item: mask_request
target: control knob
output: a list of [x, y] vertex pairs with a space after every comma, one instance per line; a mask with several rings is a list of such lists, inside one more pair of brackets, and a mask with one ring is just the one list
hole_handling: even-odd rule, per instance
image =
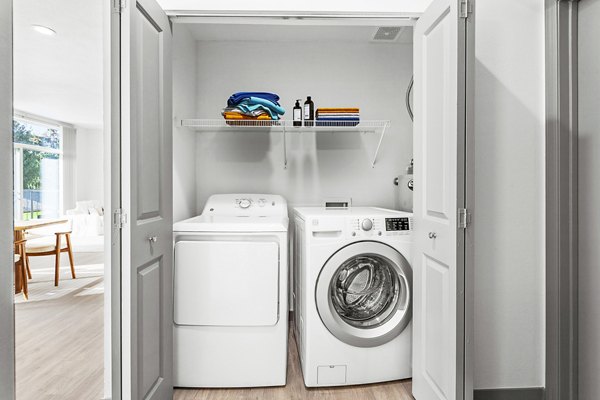
[[239, 207], [243, 209], [247, 209], [248, 208], [251, 206], [251, 201], [248, 199], [241, 199], [239, 202]]
[[373, 227], [373, 221], [370, 219], [364, 219], [361, 223], [361, 228], [365, 231], [370, 231]]

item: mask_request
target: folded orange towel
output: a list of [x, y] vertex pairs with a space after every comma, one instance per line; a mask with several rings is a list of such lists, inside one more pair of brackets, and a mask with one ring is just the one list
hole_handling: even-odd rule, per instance
[[241, 114], [237, 113], [225, 112], [223, 114], [226, 120], [232, 120], [271, 120], [271, 117], [267, 114], [260, 115], [257, 117], [248, 116]]
[[318, 108], [316, 113], [322, 112], [333, 113], [337, 112], [344, 113], [357, 113], [359, 112], [359, 108]]

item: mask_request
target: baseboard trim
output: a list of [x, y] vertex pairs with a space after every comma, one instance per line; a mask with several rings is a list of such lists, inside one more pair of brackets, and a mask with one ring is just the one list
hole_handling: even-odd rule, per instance
[[544, 400], [544, 388], [504, 388], [502, 389], [484, 389], [474, 390], [474, 400]]

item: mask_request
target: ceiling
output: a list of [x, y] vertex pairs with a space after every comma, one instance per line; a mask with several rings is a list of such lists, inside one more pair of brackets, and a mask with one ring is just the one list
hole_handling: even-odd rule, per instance
[[[372, 39], [379, 26], [319, 25], [269, 24], [215, 24], [211, 23], [193, 24], [185, 24], [189, 28], [196, 40], [207, 41], [265, 41], [288, 42], [338, 42], [367, 43], [371, 42], [375, 44], [385, 42], [372, 42]], [[389, 43], [412, 43], [412, 26], [403, 26], [397, 38]]]
[[[14, 106], [16, 110], [84, 127], [101, 127], [103, 115], [103, 64], [102, 6], [105, 0], [18, 0], [13, 2], [14, 18]], [[58, 33], [54, 36], [46, 36], [31, 29], [33, 24], [49, 27]]]

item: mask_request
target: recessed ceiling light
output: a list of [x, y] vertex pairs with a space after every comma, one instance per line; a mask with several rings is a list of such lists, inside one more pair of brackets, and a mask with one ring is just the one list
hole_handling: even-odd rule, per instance
[[32, 25], [32, 29], [39, 33], [50, 36], [53, 36], [57, 34], [54, 30], [48, 27], [40, 25]]

